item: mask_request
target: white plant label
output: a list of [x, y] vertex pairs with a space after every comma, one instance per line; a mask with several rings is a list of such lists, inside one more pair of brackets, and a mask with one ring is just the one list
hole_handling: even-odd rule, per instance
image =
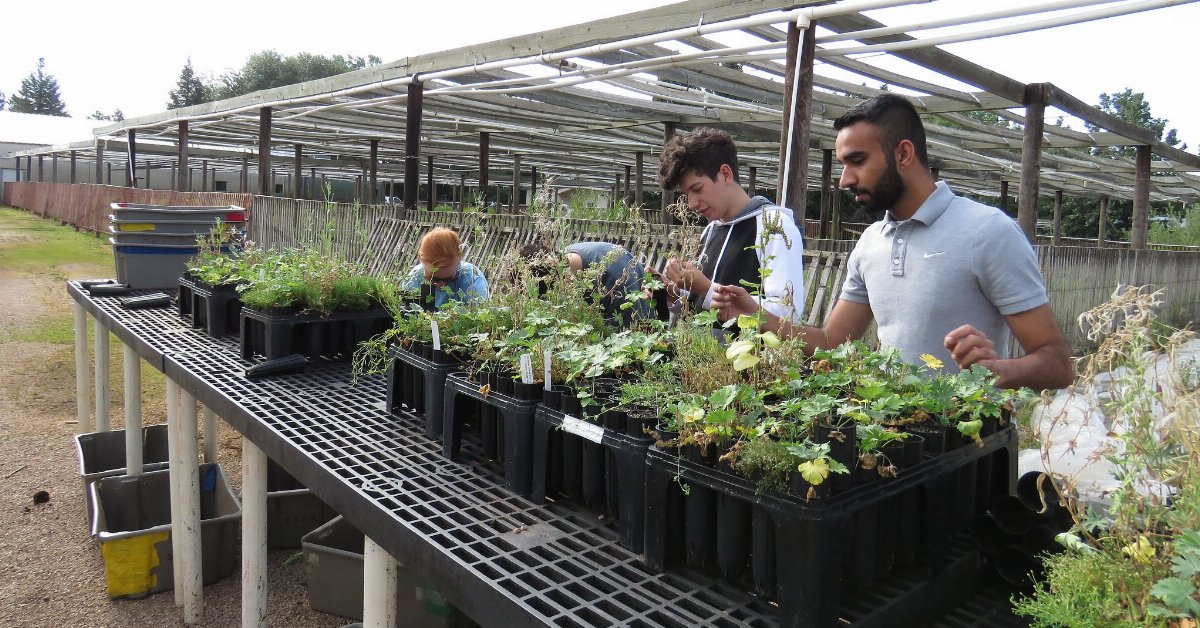
[[548, 391], [552, 390], [551, 363], [552, 359], [551, 354], [548, 350], [547, 352], [543, 353], [544, 361], [543, 367], [544, 375], [544, 389]]
[[584, 421], [569, 415], [564, 417], [562, 425], [563, 430], [595, 443], [601, 444], [603, 435], [603, 427], [597, 424]]
[[521, 382], [527, 385], [534, 383], [534, 374], [531, 354], [525, 353], [520, 355], [520, 366]]
[[438, 323], [436, 320], [431, 320], [432, 344], [434, 350], [441, 350], [441, 346], [440, 331]]

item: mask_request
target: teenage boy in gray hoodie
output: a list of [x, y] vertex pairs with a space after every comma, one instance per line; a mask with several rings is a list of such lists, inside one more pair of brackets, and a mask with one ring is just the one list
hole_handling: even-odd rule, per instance
[[758, 303], [769, 312], [786, 320], [800, 321], [803, 314], [804, 296], [802, 257], [803, 250], [802, 233], [797, 227], [790, 209], [777, 206], [761, 196], [750, 197], [739, 183], [736, 145], [727, 132], [711, 128], [699, 128], [686, 135], [676, 135], [669, 140], [661, 156], [658, 180], [663, 190], [678, 190], [687, 196], [689, 208], [709, 221], [702, 233], [700, 258], [695, 261], [669, 258], [663, 275], [664, 281], [698, 309], [710, 309], [716, 286], [753, 284]]

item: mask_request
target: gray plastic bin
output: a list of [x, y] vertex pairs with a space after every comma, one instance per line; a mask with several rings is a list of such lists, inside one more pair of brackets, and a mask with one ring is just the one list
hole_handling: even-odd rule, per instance
[[[134, 476], [119, 476], [104, 478], [92, 483], [90, 488], [96, 506], [90, 532], [99, 542], [104, 560], [108, 595], [112, 597], [139, 597], [173, 588], [173, 559], [171, 537], [169, 471], [161, 470]], [[202, 558], [202, 575], [204, 584], [210, 584], [233, 573], [237, 565], [238, 535], [241, 517], [241, 505], [230, 489], [219, 465], [207, 462], [199, 467]]]
[[267, 499], [268, 545], [270, 549], [284, 549], [301, 547], [303, 537], [324, 523], [337, 516], [337, 513], [274, 461], [269, 461], [268, 466]]
[[115, 219], [131, 221], [156, 222], [160, 220], [181, 220], [214, 222], [219, 219], [224, 222], [244, 222], [246, 217], [246, 210], [236, 205], [222, 206], [166, 206], [126, 203], [113, 203], [109, 205]]
[[[94, 505], [89, 485], [102, 478], [126, 474], [126, 430], [114, 430], [112, 431], [75, 435], [74, 440], [79, 469], [83, 484], [83, 490], [87, 520], [90, 526], [93, 517]], [[168, 433], [166, 424], [160, 424], [142, 427], [142, 449], [143, 471], [153, 471], [167, 468], [168, 454]]]
[[[340, 515], [306, 535], [302, 541], [307, 573], [307, 587], [310, 605], [313, 610], [361, 620], [363, 608], [364, 554], [365, 536]], [[475, 624], [432, 589], [424, 585], [415, 573], [401, 566], [398, 575], [397, 597], [399, 624], [413, 628], [466, 628]]]
[[134, 290], [177, 290], [178, 280], [186, 270], [186, 264], [198, 251], [194, 244], [190, 246], [178, 246], [162, 244], [147, 244], [131, 245], [119, 243], [110, 238], [113, 245], [118, 283], [128, 284]]

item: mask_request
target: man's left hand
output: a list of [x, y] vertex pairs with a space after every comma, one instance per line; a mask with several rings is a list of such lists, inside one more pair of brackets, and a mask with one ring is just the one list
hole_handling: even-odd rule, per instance
[[945, 337], [944, 344], [951, 353], [953, 359], [960, 369], [969, 369], [972, 364], [978, 363], [994, 371], [995, 362], [999, 359], [993, 342], [982, 332], [970, 325], [963, 325], [953, 330]]

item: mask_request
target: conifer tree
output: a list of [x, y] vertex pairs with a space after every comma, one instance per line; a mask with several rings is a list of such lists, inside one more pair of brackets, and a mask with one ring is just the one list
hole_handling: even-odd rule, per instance
[[167, 109], [175, 109], [203, 103], [211, 100], [209, 89], [196, 76], [191, 61], [189, 57], [181, 72], [176, 89], [170, 91]]
[[44, 73], [45, 58], [39, 58], [36, 71], [32, 73], [22, 80], [19, 92], [11, 97], [9, 103], [11, 111], [23, 113], [69, 117], [61, 98], [57, 81], [53, 76]]

